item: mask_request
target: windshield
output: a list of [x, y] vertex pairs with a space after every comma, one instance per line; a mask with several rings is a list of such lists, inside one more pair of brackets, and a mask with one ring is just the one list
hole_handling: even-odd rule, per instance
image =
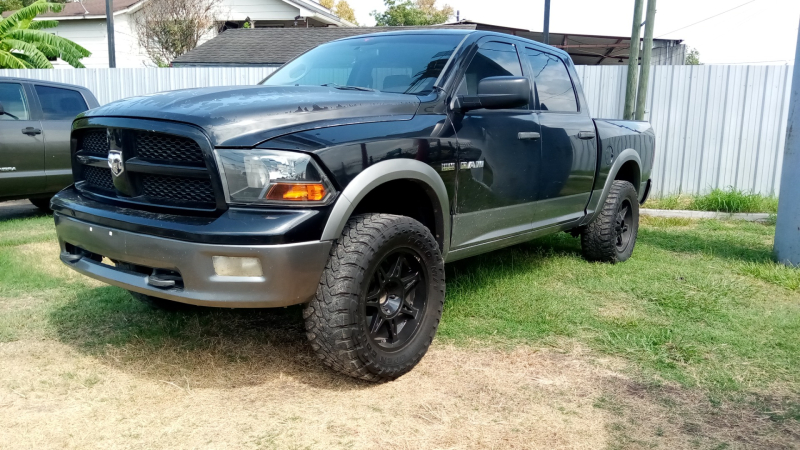
[[358, 88], [405, 94], [424, 95], [430, 93], [436, 80], [463, 36], [426, 34], [422, 35], [402, 35], [355, 38], [325, 44], [311, 50], [285, 65], [260, 84], [266, 85], [325, 85], [345, 89]]

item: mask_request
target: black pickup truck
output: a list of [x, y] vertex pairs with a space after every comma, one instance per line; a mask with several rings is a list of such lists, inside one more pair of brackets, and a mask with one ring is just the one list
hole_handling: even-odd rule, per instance
[[156, 306], [169, 307], [180, 303], [235, 308], [303, 305], [308, 338], [321, 360], [336, 371], [375, 382], [395, 378], [411, 370], [424, 355], [437, 330], [445, 300], [445, 263], [565, 230], [580, 236], [584, 253], [589, 261], [620, 262], [630, 258], [637, 234], [639, 205], [648, 197], [655, 138], [649, 123], [591, 118], [571, 60], [564, 51], [510, 35], [466, 30], [430, 30], [366, 35], [326, 43], [289, 62], [257, 86], [221, 87], [176, 91], [118, 101], [80, 115], [72, 126], [73, 185], [59, 193], [52, 202], [63, 262], [79, 272], [131, 291], [134, 297]]

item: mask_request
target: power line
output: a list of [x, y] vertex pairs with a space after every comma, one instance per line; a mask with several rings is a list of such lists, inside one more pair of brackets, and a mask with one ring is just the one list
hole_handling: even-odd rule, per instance
[[666, 35], [685, 29], [703, 22], [714, 18], [734, 10], [751, 3], [752, 3], [758, 0], [751, 0], [747, 2], [730, 9], [717, 14], [706, 18], [699, 21], [683, 27], [660, 35], [655, 38], [660, 38]]

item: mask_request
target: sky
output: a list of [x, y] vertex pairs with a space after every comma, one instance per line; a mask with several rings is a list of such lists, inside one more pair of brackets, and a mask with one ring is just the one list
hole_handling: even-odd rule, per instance
[[[684, 40], [685, 44], [698, 50], [703, 64], [740, 64], [744, 63], [793, 64], [800, 20], [800, 0], [658, 0], [655, 24], [655, 37]], [[620, 36], [630, 36], [632, 21], [634, 0], [551, 0], [550, 31], [558, 33], [594, 34]], [[543, 23], [544, 0], [437, 0], [437, 5], [448, 4], [460, 12], [460, 18], [485, 23], [541, 31]], [[355, 11], [359, 24], [369, 26], [376, 24], [369, 12], [385, 9], [383, 0], [347, 0]]]

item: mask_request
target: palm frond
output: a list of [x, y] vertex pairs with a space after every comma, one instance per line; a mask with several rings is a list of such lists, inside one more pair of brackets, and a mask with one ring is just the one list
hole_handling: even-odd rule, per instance
[[0, 67], [6, 68], [17, 69], [23, 69], [30, 68], [29, 64], [19, 58], [19, 54], [15, 54], [4, 50], [0, 50]]
[[57, 12], [61, 11], [63, 7], [62, 4], [46, 2], [45, 0], [38, 0], [30, 5], [18, 10], [0, 22], [0, 36], [15, 28], [27, 28], [36, 16], [50, 11]]
[[29, 62], [37, 68], [53, 68], [52, 64], [47, 58], [34, 44], [16, 39], [4, 39], [3, 42], [13, 49], [21, 51], [26, 55]]
[[29, 24], [28, 29], [35, 30], [39, 30], [43, 29], [54, 28], [59, 25], [59, 21], [55, 20], [37, 20], [39, 21], [34, 21]]
[[91, 52], [79, 45], [69, 40], [41, 30], [26, 30], [19, 29], [10, 31], [6, 35], [7, 37], [26, 41], [38, 46], [41, 45], [48, 49], [55, 49], [56, 54], [45, 52], [49, 57], [59, 57], [73, 67], [80, 68], [84, 67], [80, 60], [91, 55]]

